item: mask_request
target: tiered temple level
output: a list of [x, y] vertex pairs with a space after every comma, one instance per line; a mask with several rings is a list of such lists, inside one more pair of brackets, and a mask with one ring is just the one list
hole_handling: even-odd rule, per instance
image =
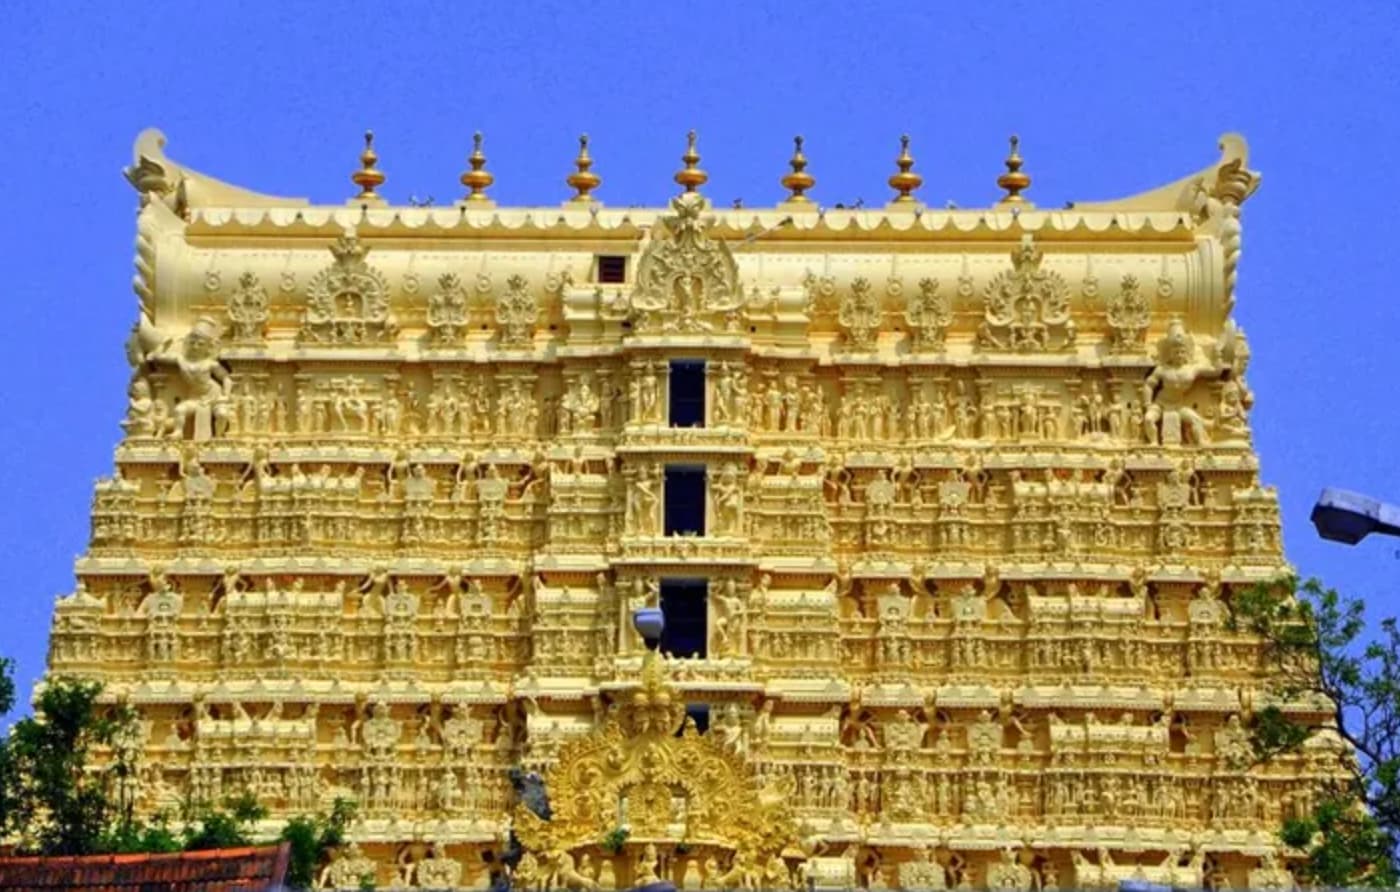
[[[1283, 572], [1275, 491], [1259, 485], [1248, 425], [1247, 342], [1231, 320], [1241, 204], [1257, 185], [1238, 137], [1225, 138], [1223, 161], [1169, 186], [1119, 202], [1043, 212], [1024, 202], [1019, 157], [1004, 177], [1009, 199], [991, 210], [931, 210], [917, 204], [907, 146], [885, 210], [821, 210], [801, 194], [813, 184], [799, 152], [777, 209], [716, 210], [703, 200], [693, 142], [670, 209], [616, 210], [597, 204], [585, 154], [564, 208], [495, 209], [479, 143], [455, 208], [384, 207], [370, 151], [356, 199], [341, 209], [246, 193], [171, 162], [148, 131], [127, 174], [141, 194], [130, 400], [113, 476], [99, 483], [77, 591], [56, 604], [49, 671], [89, 675], [142, 714], [140, 772], [126, 790], [146, 812], [251, 789], [280, 818], [354, 797], [362, 819], [322, 883], [353, 888], [365, 870], [400, 886], [485, 885], [483, 858], [509, 828], [511, 766], [543, 771], [572, 826], [531, 827], [521, 884], [623, 886], [658, 874], [689, 884], [1021, 887], [1098, 886], [1130, 875], [1188, 884], [1281, 882], [1274, 831], [1337, 766], [1333, 740], [1265, 768], [1253, 767], [1241, 720], [1266, 697], [1257, 644], [1225, 624], [1233, 591]], [[791, 810], [744, 832], [714, 818], [740, 771]], [[664, 671], [641, 690], [642, 652], [630, 611], [659, 604], [667, 616]], [[671, 737], [669, 705], [650, 725], [631, 712], [655, 696], [683, 701], [707, 732]], [[633, 833], [616, 854], [603, 840], [616, 827]]]

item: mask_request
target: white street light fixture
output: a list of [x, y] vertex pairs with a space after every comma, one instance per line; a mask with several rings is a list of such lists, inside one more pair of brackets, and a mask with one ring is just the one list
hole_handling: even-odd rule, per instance
[[1322, 537], [1329, 540], [1354, 545], [1371, 533], [1396, 536], [1400, 534], [1400, 507], [1345, 490], [1324, 488], [1311, 513], [1311, 519]]

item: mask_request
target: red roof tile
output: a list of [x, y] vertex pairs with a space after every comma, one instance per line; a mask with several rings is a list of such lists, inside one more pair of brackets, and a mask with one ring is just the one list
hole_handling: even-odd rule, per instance
[[88, 856], [0, 858], [0, 892], [12, 890], [80, 890], [84, 892], [264, 892], [280, 888], [288, 866], [289, 844], [283, 843], [278, 846], [223, 849], [171, 854], [131, 854]]

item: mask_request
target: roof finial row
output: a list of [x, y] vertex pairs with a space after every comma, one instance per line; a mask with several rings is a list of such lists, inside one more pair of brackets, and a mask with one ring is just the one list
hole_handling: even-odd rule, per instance
[[1019, 193], [1029, 188], [1031, 181], [1030, 176], [1020, 170], [1023, 163], [1018, 151], [1019, 143], [1019, 137], [1013, 134], [1010, 138], [1010, 153], [1004, 163], [1008, 171], [997, 178], [997, 185], [1007, 191], [1007, 195], [1000, 200], [998, 204], [1028, 204], [1025, 199]]
[[697, 166], [700, 160], [700, 156], [696, 148], [697, 134], [693, 129], [688, 132], [687, 139], [687, 148], [681, 159], [685, 165], [683, 169], [675, 174], [674, 181], [683, 187], [686, 193], [693, 193], [708, 180], [708, 175]]
[[[492, 204], [485, 190], [494, 183], [494, 176], [485, 169], [486, 158], [482, 150], [483, 135], [477, 131], [473, 137], [473, 150], [468, 160], [470, 169], [461, 175], [460, 181], [469, 191], [463, 202], [487, 207]], [[914, 159], [910, 152], [910, 138], [907, 134], [900, 137], [901, 150], [896, 160], [897, 171], [887, 181], [897, 194], [891, 204], [895, 206], [906, 206], [918, 203], [913, 193], [923, 184], [923, 177], [914, 171]], [[1008, 171], [997, 177], [997, 185], [1008, 192], [998, 203], [1030, 207], [1029, 202], [1020, 194], [1030, 187], [1031, 177], [1021, 170], [1023, 161], [1019, 153], [1019, 137], [1013, 134], [1010, 138], [1010, 153], [1004, 163]], [[364, 151], [360, 155], [361, 166], [350, 178], [362, 190], [351, 202], [382, 203], [384, 199], [374, 190], [386, 181], [385, 174], [376, 167], [378, 157], [372, 147], [373, 133], [366, 130]], [[803, 152], [803, 136], [794, 137], [794, 152], [789, 162], [792, 171], [781, 178], [781, 184], [790, 192], [783, 204], [808, 206], [813, 202], [805, 193], [815, 185], [815, 179], [806, 169], [808, 162]], [[569, 203], [594, 203], [597, 199], [591, 194], [602, 182], [601, 177], [592, 171], [593, 161], [588, 151], [589, 137], [585, 133], [579, 137], [580, 148], [574, 162], [576, 169], [565, 181], [576, 191]], [[709, 179], [707, 173], [698, 167], [697, 134], [692, 130], [687, 133], [687, 148], [681, 159], [685, 166], [674, 175], [675, 182], [683, 187], [685, 193], [693, 193]]]
[[579, 136], [580, 149], [575, 161], [577, 170], [566, 179], [567, 184], [575, 189], [576, 193], [571, 200], [572, 202], [585, 203], [596, 201], [589, 193], [601, 184], [601, 177], [591, 171], [592, 160], [588, 152], [588, 137], [586, 133]]
[[816, 184], [813, 176], [806, 172], [807, 160], [802, 150], [804, 138], [799, 135], [794, 137], [795, 151], [789, 163], [793, 170], [782, 178], [781, 184], [791, 192], [785, 202], [791, 204], [811, 204], [811, 199], [804, 194]]
[[365, 148], [359, 157], [361, 167], [352, 174], [351, 180], [362, 189], [352, 201], [366, 203], [382, 203], [383, 199], [374, 190], [386, 181], [386, 175], [375, 167], [378, 157], [373, 148], [373, 131], [367, 130], [364, 135]]
[[914, 160], [909, 151], [910, 138], [907, 134], [900, 136], [901, 151], [895, 162], [899, 171], [888, 179], [889, 185], [899, 193], [893, 202], [899, 204], [915, 202], [912, 192], [920, 187], [923, 181], [922, 177], [912, 171]]
[[470, 190], [464, 201], [468, 203], [480, 204], [491, 201], [484, 191], [494, 182], [494, 176], [485, 170], [486, 158], [482, 150], [483, 134], [479, 130], [473, 134], [473, 150], [468, 160], [470, 168], [459, 177], [460, 182]]

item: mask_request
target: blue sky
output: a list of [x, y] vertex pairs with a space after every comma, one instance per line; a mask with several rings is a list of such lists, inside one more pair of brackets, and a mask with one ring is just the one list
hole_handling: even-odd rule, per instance
[[1366, 598], [1373, 618], [1400, 612], [1400, 540], [1374, 540], [1354, 549], [1318, 541], [1306, 517], [1321, 486], [1334, 483], [1400, 501], [1395, 359], [1400, 282], [1394, 204], [1399, 193], [1400, 10], [1385, 3], [959, 4], [867, 3], [125, 4], [8, 3], [0, 36], [0, 156], [4, 158], [0, 242], [7, 373], [1, 376], [0, 553], [6, 575], [0, 653], [18, 658], [22, 693], [42, 671], [52, 599], [72, 586], [72, 558], [84, 548], [93, 479], [109, 472], [128, 375], [121, 346], [137, 307], [131, 289], [135, 196], [120, 176], [136, 133], [153, 124], [167, 132], [171, 157], [241, 186], [332, 203], [348, 198], [362, 130], [373, 127], [390, 198], [456, 199], [472, 131], [482, 129], [499, 203], [552, 205], [562, 201], [578, 132], [588, 131], [607, 204], [658, 204], [669, 195], [687, 129], [697, 128], [712, 199], [775, 203], [794, 133], [804, 134], [818, 201], [884, 203], [901, 132], [911, 133], [925, 202], [992, 203], [1009, 133], [1019, 132], [1034, 201], [1043, 206], [1116, 197], [1168, 182], [1215, 160], [1218, 135], [1236, 129], [1247, 136], [1264, 184], [1246, 206], [1237, 316], [1253, 344], [1254, 427], [1265, 482], [1281, 487], [1287, 555], [1302, 572]]

